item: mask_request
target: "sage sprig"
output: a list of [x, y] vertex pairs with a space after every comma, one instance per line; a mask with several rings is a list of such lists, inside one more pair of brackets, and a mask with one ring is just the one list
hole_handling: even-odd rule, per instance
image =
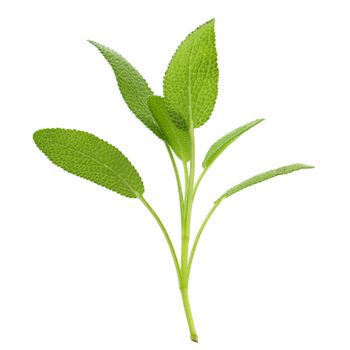
[[[170, 158], [175, 175], [179, 198], [179, 205], [181, 217], [181, 251], [179, 255], [175, 250], [169, 233], [160, 217], [144, 196], [144, 186], [140, 176], [134, 166], [117, 148], [95, 136], [83, 131], [63, 129], [42, 129], [35, 132], [33, 138], [39, 149], [56, 165], [71, 173], [91, 181], [129, 198], [137, 198], [155, 219], [167, 242], [175, 267], [186, 316], [192, 341], [199, 342], [193, 319], [188, 293], [190, 271], [197, 246], [205, 226], [218, 206], [230, 196], [246, 188], [273, 177], [313, 167], [297, 163], [262, 173], [246, 180], [228, 190], [216, 200], [203, 221], [190, 248], [192, 210], [196, 192], [205, 174], [222, 152], [243, 134], [264, 120], [258, 119], [235, 129], [222, 137], [210, 147], [202, 163], [202, 170], [199, 176], [195, 177], [196, 163], [195, 130], [205, 124], [211, 116], [216, 101], [218, 89], [218, 69], [214, 27], [215, 21], [211, 20], [194, 30], [180, 45], [171, 59], [163, 80], [163, 96], [155, 96], [142, 75], [121, 55], [105, 46], [92, 41], [89, 42], [97, 48], [110, 65], [115, 75], [121, 94], [129, 108], [139, 120], [157, 136], [164, 145]], [[179, 164], [180, 164], [184, 175], [180, 177]]]

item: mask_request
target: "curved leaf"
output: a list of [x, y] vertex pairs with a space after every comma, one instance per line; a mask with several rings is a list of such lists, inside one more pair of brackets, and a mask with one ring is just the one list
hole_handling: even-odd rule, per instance
[[265, 172], [250, 178], [235, 186], [230, 189], [221, 196], [214, 202], [216, 203], [248, 187], [267, 180], [274, 177], [287, 174], [296, 171], [303, 169], [309, 169], [315, 167], [303, 164], [297, 163], [295, 164], [289, 165]]
[[166, 140], [179, 158], [184, 161], [188, 161], [190, 159], [191, 151], [191, 145], [190, 136], [188, 130], [183, 130], [178, 128], [174, 123], [172, 119], [171, 114], [167, 108], [163, 98], [158, 96], [151, 96], [148, 100], [148, 104], [151, 111], [161, 130], [165, 136]]
[[96, 47], [108, 62], [112, 68], [116, 77], [120, 91], [125, 101], [129, 108], [141, 122], [158, 136], [159, 138], [164, 139], [164, 138], [148, 107], [147, 102], [148, 97], [153, 95], [152, 91], [145, 80], [141, 75], [126, 59], [116, 52], [109, 48], [93, 41], [88, 41]]
[[202, 164], [203, 168], [208, 168], [225, 149], [231, 144], [240, 136], [247, 131], [264, 120], [265, 119], [258, 119], [254, 121], [244, 125], [230, 132], [221, 138], [212, 145], [209, 149], [204, 159]]
[[116, 148], [108, 143], [89, 133], [82, 131], [63, 129], [42, 129], [35, 132], [33, 136], [34, 141], [40, 150], [56, 165], [62, 168], [68, 172], [91, 181], [127, 197], [136, 198], [138, 194], [143, 194], [144, 190], [143, 183], [138, 173], [128, 159]]
[[199, 127], [205, 123], [209, 118], [213, 110], [216, 101], [218, 89], [218, 77], [217, 54], [215, 44], [215, 34], [214, 27], [215, 21], [212, 20], [199, 27], [189, 35], [180, 45], [172, 58], [164, 77], [163, 86], [166, 103], [185, 120], [187, 121], [188, 125], [193, 124], [194, 127]]

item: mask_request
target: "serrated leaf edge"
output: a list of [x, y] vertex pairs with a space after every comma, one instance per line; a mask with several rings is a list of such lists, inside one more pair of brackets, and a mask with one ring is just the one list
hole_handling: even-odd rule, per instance
[[115, 76], [119, 90], [122, 96], [123, 100], [126, 104], [127, 105], [129, 110], [135, 115], [137, 119], [149, 129], [158, 137], [162, 140], [164, 140], [164, 136], [158, 125], [156, 121], [150, 113], [150, 117], [152, 118], [153, 124], [152, 126], [151, 123], [146, 123], [137, 116], [132, 110], [129, 104], [124, 98], [123, 94], [121, 90], [119, 79], [107, 59], [105, 58], [103, 53], [100, 48], [103, 47], [103, 48], [111, 51], [122, 58], [124, 60], [132, 67], [141, 79], [149, 89], [151, 93], [150, 96], [154, 95], [153, 91], [146, 80], [140, 72], [136, 69], [134, 65], [129, 62], [125, 57], [118, 52], [108, 46], [104, 45], [92, 40], [87, 40], [88, 42], [96, 48], [105, 59], [111, 68]]
[[[72, 149], [76, 152], [80, 153], [89, 158], [90, 158], [106, 167], [114, 173], [135, 195], [135, 197], [130, 196], [125, 194], [121, 194], [121, 195], [129, 198], [137, 198], [138, 196], [143, 194], [144, 190], [144, 185], [143, 181], [141, 177], [136, 169], [130, 161], [118, 148], [106, 141], [93, 134], [86, 131], [78, 130], [74, 129], [58, 128], [45, 128], [37, 130], [33, 133], [33, 138], [34, 142], [41, 152], [48, 158], [51, 163], [67, 172], [67, 173], [72, 174], [78, 177], [96, 184], [105, 188], [111, 190], [111, 189], [94, 181], [68, 171], [61, 166], [57, 164], [52, 160], [50, 156], [45, 153], [37, 144], [36, 135], [40, 132], [48, 130], [55, 130], [72, 131], [93, 136], [107, 145], [111, 146], [119, 152], [121, 156], [122, 156], [127, 160], [138, 176], [140, 180], [142, 187], [142, 194], [134, 190], [119, 174], [115, 173], [114, 169], [111, 168], [97, 159], [74, 148], [68, 147]], [[117, 192], [112, 190], [114, 192], [120, 194]]]
[[[164, 90], [164, 86], [165, 78], [169, 69], [171, 63], [178, 52], [182, 44], [193, 34], [199, 29], [204, 26], [212, 22], [213, 22], [215, 26], [215, 18], [212, 18], [212, 19], [200, 25], [190, 32], [181, 42], [176, 49], [169, 62], [166, 70], [163, 77], [163, 92]], [[215, 102], [210, 112], [209, 117], [207, 120], [205, 120], [197, 126], [194, 128], [198, 128], [202, 126], [209, 120], [211, 115], [213, 112], [215, 107], [218, 94], [219, 91], [218, 84], [216, 85], [215, 98]], [[217, 78], [219, 79], [218, 59], [216, 54], [215, 64], [217, 69]], [[214, 46], [216, 50], [216, 34], [214, 29]]]
[[[209, 168], [222, 153], [235, 141], [246, 132], [266, 119], [260, 118], [239, 127], [229, 132], [220, 138], [211, 145], [206, 154], [204, 158], [202, 163], [202, 167], [205, 169]], [[217, 149], [213, 152], [214, 158], [208, 165], [209, 157], [210, 153], [212, 149], [216, 148], [216, 145], [224, 138], [231, 133], [232, 133], [238, 129], [242, 128], [247, 125], [250, 125], [248, 124], [252, 124], [249, 128], [244, 130], [240, 133], [236, 135], [236, 137], [232, 139], [228, 142], [225, 145], [221, 151], [221, 149]], [[220, 150], [219, 154], [216, 153]], [[210, 159], [212, 158], [211, 156]]]
[[[236, 193], [246, 188], [265, 181], [277, 176], [284, 175], [300, 170], [307, 169], [311, 169], [315, 167], [313, 166], [312, 166], [300, 163], [296, 163], [280, 167], [272, 170], [261, 173], [247, 179], [234, 186], [228, 190], [215, 201], [214, 204], [216, 204]], [[260, 176], [261, 176], [274, 171], [276, 172], [280, 172], [266, 179], [264, 179], [248, 185], [242, 188], [235, 191], [235, 190], [245, 183], [247, 183], [251, 180]], [[293, 167], [297, 167], [297, 168], [286, 173], [280, 171], [287, 168], [291, 168]]]

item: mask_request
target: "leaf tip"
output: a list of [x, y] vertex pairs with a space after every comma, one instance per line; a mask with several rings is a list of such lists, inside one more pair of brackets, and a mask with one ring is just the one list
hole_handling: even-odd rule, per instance
[[304, 169], [311, 169], [315, 168], [315, 166], [304, 164], [300, 164], [298, 165]]
[[204, 27], [209, 28], [211, 28], [209, 29], [215, 31], [215, 25], [216, 21], [215, 18], [213, 18], [209, 20], [198, 27], [197, 29], [206, 28]]
[[265, 121], [265, 118], [259, 118], [257, 119], [251, 123], [255, 125], [254, 126], [261, 123], [261, 122]]
[[36, 130], [33, 134], [32, 137], [35, 144], [38, 146], [38, 141], [39, 143], [40, 135], [43, 133], [41, 132], [45, 129], [38, 129], [40, 130]]
[[96, 47], [97, 48], [100, 46], [97, 42], [89, 39], [88, 38], [87, 42], [92, 45]]

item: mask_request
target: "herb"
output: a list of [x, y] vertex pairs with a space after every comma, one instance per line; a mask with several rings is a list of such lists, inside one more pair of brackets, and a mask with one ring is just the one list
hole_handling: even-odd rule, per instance
[[[214, 19], [197, 28], [181, 43], [171, 60], [164, 77], [164, 97], [155, 96], [147, 83], [137, 70], [118, 53], [96, 42], [90, 41], [101, 53], [113, 69], [121, 93], [129, 108], [141, 122], [155, 134], [165, 145], [173, 167], [178, 189], [181, 218], [181, 254], [179, 260], [171, 240], [170, 235], [156, 212], [144, 197], [144, 186], [140, 176], [128, 159], [115, 147], [91, 134], [81, 131], [62, 129], [44, 129], [36, 131], [33, 137], [37, 146], [53, 163], [67, 171], [105, 187], [127, 197], [139, 199], [158, 223], [169, 247], [176, 270], [186, 316], [192, 341], [199, 342], [193, 319], [188, 294], [189, 277], [193, 260], [200, 237], [208, 221], [221, 202], [230, 196], [248, 187], [277, 176], [312, 167], [304, 164], [294, 164], [259, 174], [231, 188], [217, 199], [205, 218], [196, 236], [191, 249], [189, 245], [192, 209], [195, 195], [203, 177], [215, 161], [226, 148], [245, 132], [264, 120], [257, 119], [230, 132], [214, 143], [209, 149], [202, 163], [203, 169], [200, 175], [195, 180], [195, 129], [206, 123], [210, 117], [215, 105], [218, 89], [218, 77], [217, 54], [215, 44]], [[174, 154], [178, 157], [183, 168], [183, 175], [181, 179]]]

